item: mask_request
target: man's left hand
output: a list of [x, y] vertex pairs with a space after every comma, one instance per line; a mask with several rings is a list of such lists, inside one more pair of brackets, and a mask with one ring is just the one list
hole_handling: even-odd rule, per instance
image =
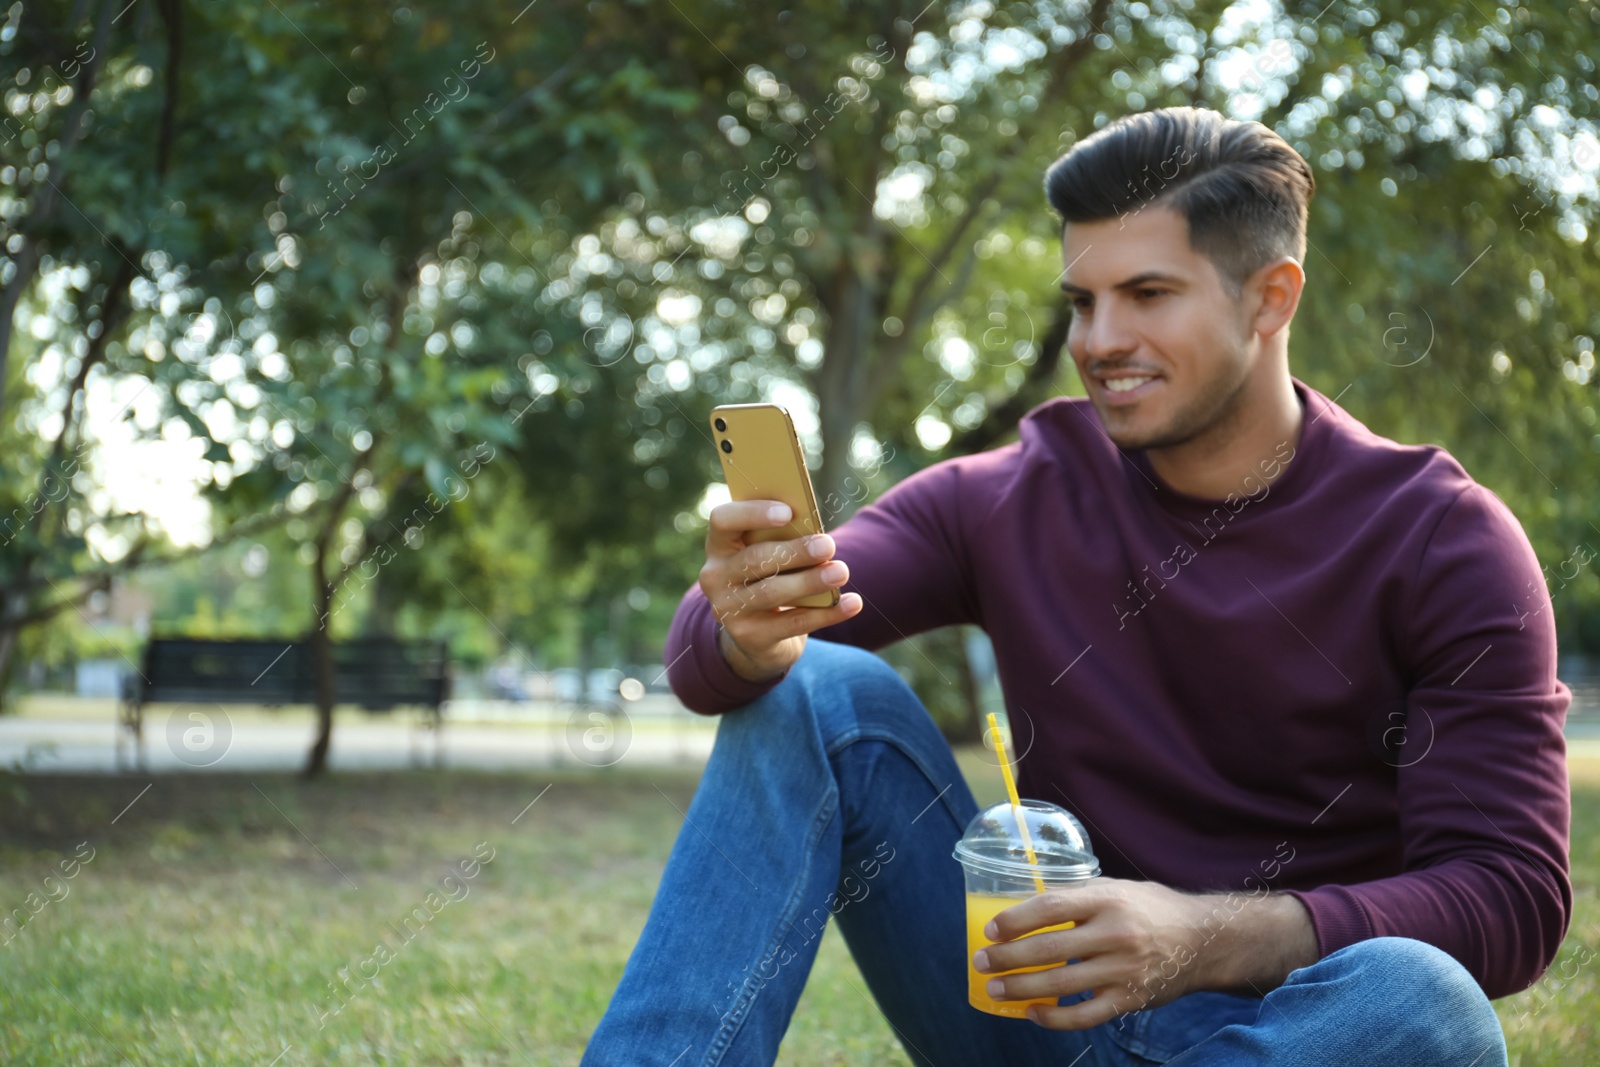
[[[1319, 959], [1315, 935], [1304, 907], [1293, 897], [1270, 893], [1187, 894], [1154, 883], [1102, 877], [1080, 888], [1049, 891], [1005, 910], [992, 920], [985, 934], [1001, 943], [979, 951], [974, 960], [979, 973], [1000, 973], [1023, 967], [1059, 964], [1046, 970], [991, 979], [991, 993], [998, 999], [1057, 997], [1093, 990], [1093, 998], [1065, 1007], [1029, 1007], [1028, 1018], [1049, 1029], [1082, 1029], [1099, 1025], [1127, 1012], [1166, 1003], [1200, 989], [1252, 990], [1261, 995], [1280, 984], [1290, 971]], [[1073, 929], [1033, 933], [1041, 928], [1071, 921]]]

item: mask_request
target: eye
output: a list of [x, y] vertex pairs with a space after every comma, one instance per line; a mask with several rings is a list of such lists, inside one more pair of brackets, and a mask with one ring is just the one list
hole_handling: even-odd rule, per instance
[[1168, 291], [1162, 289], [1148, 288], [1137, 290], [1139, 297], [1141, 298], [1153, 297], [1165, 295]]
[[1079, 296], [1072, 299], [1071, 305], [1075, 310], [1084, 311], [1088, 310], [1091, 303], [1090, 298]]

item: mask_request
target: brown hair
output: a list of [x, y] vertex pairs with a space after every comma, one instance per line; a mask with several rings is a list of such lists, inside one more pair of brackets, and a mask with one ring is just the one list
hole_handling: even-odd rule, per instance
[[1232, 120], [1211, 109], [1172, 107], [1125, 116], [1085, 138], [1049, 167], [1043, 180], [1047, 199], [1065, 224], [1129, 216], [1154, 203], [1175, 210], [1188, 220], [1190, 247], [1211, 259], [1232, 296], [1237, 300], [1248, 277], [1265, 264], [1286, 254], [1304, 264], [1307, 208], [1316, 187], [1309, 163], [1277, 134], [1259, 122]]

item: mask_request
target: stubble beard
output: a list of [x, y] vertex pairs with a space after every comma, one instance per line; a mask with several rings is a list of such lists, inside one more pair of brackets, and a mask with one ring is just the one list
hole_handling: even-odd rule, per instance
[[1139, 437], [1114, 433], [1107, 424], [1105, 413], [1101, 413], [1102, 424], [1115, 444], [1124, 449], [1159, 450], [1187, 444], [1202, 436], [1225, 433], [1228, 425], [1238, 421], [1244, 402], [1249, 376], [1249, 367], [1229, 362], [1229, 371], [1206, 382], [1200, 393], [1174, 411], [1165, 424]]

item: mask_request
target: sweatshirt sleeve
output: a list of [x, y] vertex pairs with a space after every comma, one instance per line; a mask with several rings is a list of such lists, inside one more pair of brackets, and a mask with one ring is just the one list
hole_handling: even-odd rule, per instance
[[[864, 607], [851, 619], [814, 631], [811, 636], [874, 650], [921, 632], [952, 624], [978, 621], [971, 571], [959, 517], [976, 485], [966, 471], [974, 457], [957, 457], [920, 470], [887, 490], [875, 503], [864, 506], [836, 529], [828, 531], [837, 544], [834, 557], [847, 563], [851, 575], [840, 591], [859, 593]], [[764, 682], [750, 682], [734, 672], [722, 655], [717, 640], [718, 621], [697, 582], [684, 593], [668, 633], [663, 654], [669, 682], [676, 696], [692, 711], [715, 715], [750, 703], [781, 682], [786, 674]]]
[[1372, 936], [1406, 936], [1434, 944], [1461, 962], [1492, 999], [1530, 987], [1550, 965], [1569, 925], [1573, 902], [1569, 871], [1570, 810], [1563, 725], [1571, 693], [1556, 677], [1556, 638], [1549, 595], [1538, 561], [1519, 523], [1497, 496], [1470, 483], [1443, 513], [1421, 557], [1407, 617], [1398, 632], [1411, 673], [1403, 751], [1396, 778], [1404, 873], [1358, 884], [1289, 891], [1308, 908], [1322, 955]]

